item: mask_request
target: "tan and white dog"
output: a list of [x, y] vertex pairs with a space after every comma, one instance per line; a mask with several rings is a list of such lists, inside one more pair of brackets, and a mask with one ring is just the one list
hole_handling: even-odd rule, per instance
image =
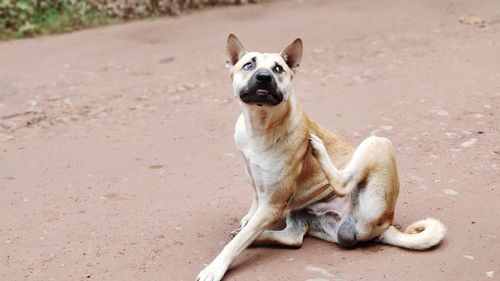
[[[320, 126], [304, 113], [295, 96], [291, 81], [300, 64], [303, 48], [301, 39], [297, 39], [280, 53], [246, 52], [236, 36], [230, 34], [227, 41], [228, 65], [233, 83], [234, 94], [238, 99], [243, 111], [235, 125], [235, 141], [245, 160], [247, 170], [255, 192], [249, 211], [243, 218], [235, 236], [222, 251], [198, 276], [198, 281], [219, 281], [237, 256], [250, 245], [280, 245], [299, 247], [306, 234], [351, 248], [358, 242], [373, 240], [409, 249], [424, 250], [440, 243], [446, 232], [445, 226], [436, 219], [428, 218], [414, 223], [401, 232], [392, 225], [399, 189], [399, 183], [393, 147], [388, 138], [368, 137], [356, 148]], [[286, 228], [280, 231], [267, 230], [269, 226], [286, 213]]]

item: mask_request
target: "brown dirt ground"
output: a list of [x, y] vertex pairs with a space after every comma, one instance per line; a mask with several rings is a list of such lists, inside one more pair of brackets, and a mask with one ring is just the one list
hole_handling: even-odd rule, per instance
[[349, 251], [309, 237], [301, 249], [254, 248], [244, 251], [224, 280], [500, 280], [499, 204], [500, 146], [500, 2], [484, 0], [406, 1], [316, 0], [279, 2], [205, 10], [177, 18], [149, 20], [61, 35], [0, 43], [0, 280], [194, 280], [198, 272], [220, 251], [248, 207], [251, 193], [241, 160], [232, 140], [233, 126], [240, 111], [232, 96], [229, 78], [224, 65], [225, 38], [230, 31], [237, 33], [250, 50], [277, 51], [299, 36], [305, 40], [305, 54], [301, 70], [295, 80], [296, 91], [306, 110], [323, 125], [357, 144], [370, 133], [389, 137], [396, 147], [402, 186], [395, 222], [404, 226], [429, 215], [440, 219], [450, 228], [444, 244], [429, 252], [414, 252], [383, 245], [368, 245]]

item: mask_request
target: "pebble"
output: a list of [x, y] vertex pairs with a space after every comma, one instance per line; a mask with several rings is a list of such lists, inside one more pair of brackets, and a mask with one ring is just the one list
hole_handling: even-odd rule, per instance
[[442, 189], [443, 193], [447, 194], [445, 195], [450, 195], [454, 196], [458, 195], [458, 192], [455, 191], [451, 189]]
[[469, 255], [463, 255], [463, 257], [467, 259], [472, 260], [474, 259], [474, 257]]
[[487, 273], [486, 271], [486, 276], [490, 278], [494, 278], [494, 271], [488, 271]]
[[470, 147], [476, 143], [477, 141], [477, 139], [476, 138], [472, 138], [460, 144], [463, 147]]

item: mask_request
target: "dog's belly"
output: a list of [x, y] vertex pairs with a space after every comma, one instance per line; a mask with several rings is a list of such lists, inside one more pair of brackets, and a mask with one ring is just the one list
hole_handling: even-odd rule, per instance
[[308, 205], [305, 209], [308, 213], [317, 216], [323, 216], [327, 214], [334, 217], [337, 217], [339, 221], [348, 215], [351, 209], [352, 202], [351, 198], [352, 194], [348, 194], [343, 197], [338, 197], [334, 195], [330, 196], [326, 198]]

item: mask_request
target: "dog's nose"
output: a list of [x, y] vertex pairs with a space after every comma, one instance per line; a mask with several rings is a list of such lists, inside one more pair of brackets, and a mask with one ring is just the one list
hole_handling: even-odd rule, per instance
[[256, 78], [257, 81], [261, 83], [268, 83], [272, 81], [272, 77], [273, 78], [271, 73], [267, 71], [263, 70], [257, 73], [255, 78]]

